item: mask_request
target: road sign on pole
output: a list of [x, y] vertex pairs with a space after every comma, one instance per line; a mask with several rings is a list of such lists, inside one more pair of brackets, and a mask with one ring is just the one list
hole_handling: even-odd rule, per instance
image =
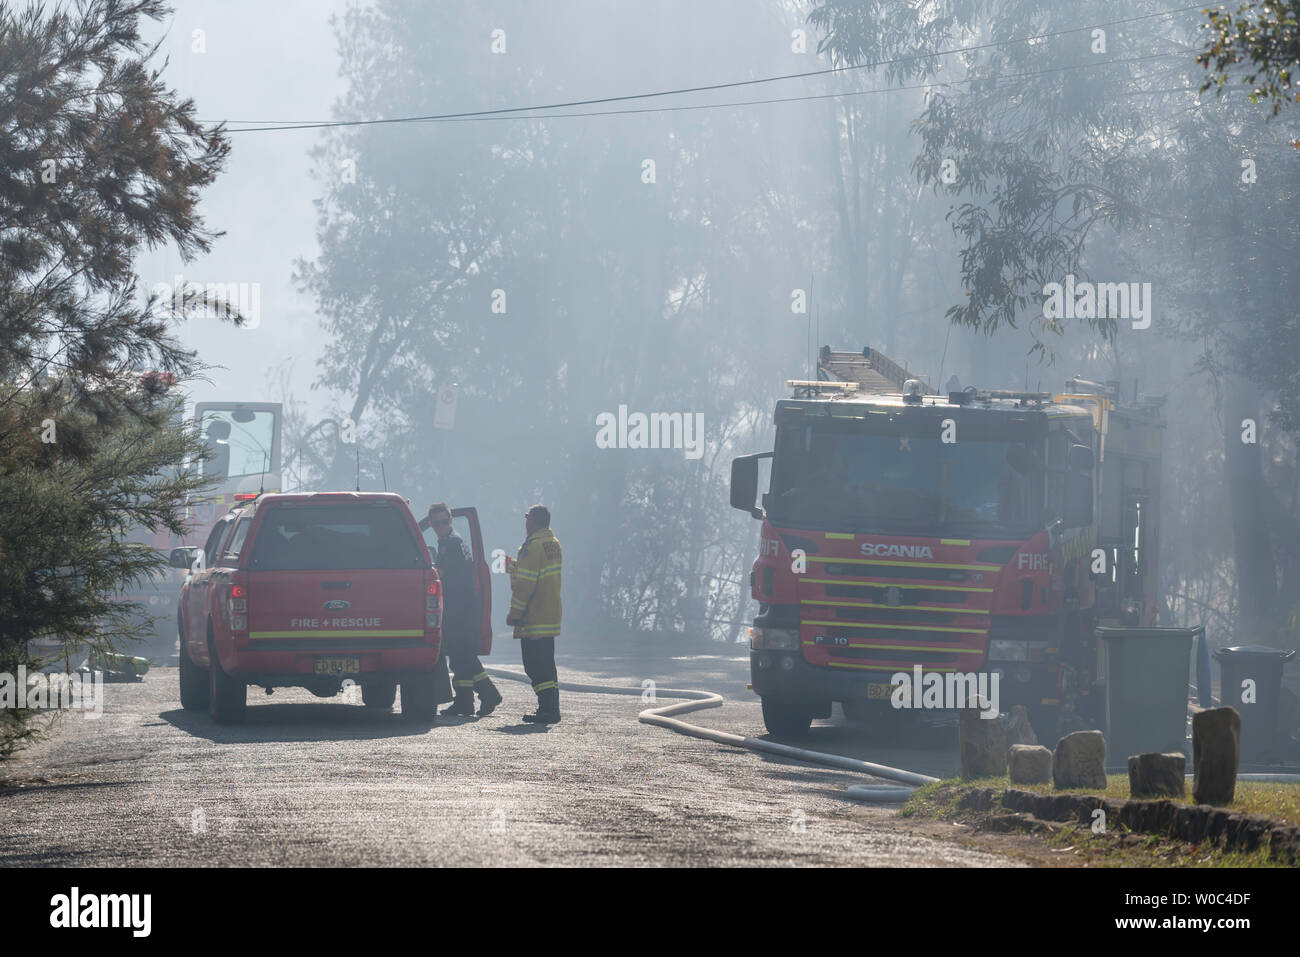
[[453, 430], [457, 403], [457, 387], [453, 384], [441, 386], [438, 390], [433, 426], [438, 429]]

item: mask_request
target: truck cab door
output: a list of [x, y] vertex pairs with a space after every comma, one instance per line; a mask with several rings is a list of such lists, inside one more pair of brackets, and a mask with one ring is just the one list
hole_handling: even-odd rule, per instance
[[482, 535], [476, 508], [453, 508], [451, 512], [453, 523], [460, 519], [464, 519], [469, 531], [467, 539], [471, 548], [475, 576], [478, 587], [480, 605], [478, 643], [478, 655], [485, 656], [490, 654], [492, 641], [491, 596], [491, 573], [484, 548]]
[[197, 560], [191, 567], [181, 598], [184, 623], [184, 638], [190, 648], [191, 660], [205, 664], [209, 663], [206, 636], [208, 598], [213, 568], [218, 563], [225, 540], [233, 527], [233, 517], [228, 514], [215, 523]]

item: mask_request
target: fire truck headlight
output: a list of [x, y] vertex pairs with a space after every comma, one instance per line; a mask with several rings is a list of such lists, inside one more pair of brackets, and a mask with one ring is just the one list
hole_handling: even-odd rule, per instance
[[990, 640], [989, 645], [989, 659], [1003, 661], [1028, 661], [1028, 641], [1002, 640]]
[[797, 650], [799, 646], [799, 634], [797, 629], [775, 629], [755, 627], [751, 629], [751, 648], [766, 650]]

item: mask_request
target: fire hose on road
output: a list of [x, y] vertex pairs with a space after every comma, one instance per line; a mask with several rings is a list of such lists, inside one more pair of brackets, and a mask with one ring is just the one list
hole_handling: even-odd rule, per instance
[[[718, 693], [692, 690], [655, 688], [654, 697], [684, 698], [689, 700], [643, 710], [638, 717], [640, 722], [666, 728], [675, 732], [727, 745], [855, 772], [903, 783], [899, 785], [852, 785], [845, 792], [855, 799], [871, 803], [898, 803], [906, 800], [918, 787], [941, 779], [918, 773], [828, 753], [805, 749], [702, 727], [680, 720], [675, 716], [722, 706], [725, 699]], [[562, 683], [561, 688], [569, 692], [643, 696], [643, 689], [598, 685]], [[1283, 783], [1300, 783], [1298, 773], [1238, 773], [1237, 780]], [[505, 679], [527, 683], [527, 677], [495, 666], [486, 669], [489, 673]]]
[[[644, 709], [638, 716], [640, 722], [665, 728], [683, 734], [727, 745], [900, 782], [901, 785], [855, 785], [845, 789], [848, 795], [858, 800], [874, 803], [898, 803], [904, 801], [919, 786], [939, 780], [934, 777], [829, 753], [819, 752], [707, 728], [679, 720], [679, 715], [722, 706], [725, 701], [720, 694], [703, 691], [655, 688], [653, 696], [686, 699], [677, 703]], [[562, 682], [561, 689], [570, 692], [641, 696], [646, 693], [641, 689]], [[527, 683], [528, 678], [513, 671], [492, 667], [485, 669], [494, 676]]]

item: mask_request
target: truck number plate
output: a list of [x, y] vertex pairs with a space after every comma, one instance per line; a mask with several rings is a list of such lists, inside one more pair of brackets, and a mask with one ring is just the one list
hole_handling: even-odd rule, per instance
[[889, 699], [892, 695], [894, 686], [890, 684], [880, 683], [872, 683], [867, 685], [867, 696], [869, 700], [876, 700]]
[[318, 675], [345, 675], [360, 674], [360, 657], [317, 657], [315, 661], [314, 673]]

